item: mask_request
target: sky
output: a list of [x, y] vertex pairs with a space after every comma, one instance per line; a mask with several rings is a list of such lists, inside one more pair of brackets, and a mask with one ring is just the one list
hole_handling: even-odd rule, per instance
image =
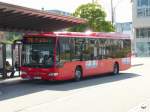
[[[60, 10], [72, 13], [73, 12], [74, 12], [76, 8], [82, 4], [86, 4], [87, 3], [92, 2], [92, 0], [0, 0], [0, 2], [10, 3], [13, 4], [22, 6], [36, 9], [40, 9], [40, 11], [43, 7], [46, 10]], [[128, 22], [132, 21], [132, 4], [129, 2], [132, 0], [113, 0], [113, 5], [115, 9], [115, 22]], [[99, 2], [103, 8], [107, 15], [107, 17], [106, 19], [110, 21], [111, 19], [111, 15], [110, 0], [99, 0]]]

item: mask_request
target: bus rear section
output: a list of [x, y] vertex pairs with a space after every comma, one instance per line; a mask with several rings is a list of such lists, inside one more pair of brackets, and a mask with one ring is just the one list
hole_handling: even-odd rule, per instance
[[126, 39], [120, 38], [116, 39], [105, 36], [105, 38], [101, 38], [100, 36], [95, 36], [83, 35], [81, 36], [72, 34], [72, 35], [68, 34], [70, 35], [63, 34], [63, 35], [64, 36], [56, 34], [58, 35], [47, 36], [43, 35], [33, 36], [28, 36], [24, 37], [23, 42], [22, 54], [22, 58], [21, 77], [25, 79], [31, 79], [54, 80], [67, 80], [72, 79], [79, 80], [84, 77], [96, 75], [100, 75], [104, 73], [112, 73], [117, 74], [120, 72], [118, 71], [127, 70], [131, 65], [131, 60], [130, 56], [131, 52], [131, 43], [130, 39]]

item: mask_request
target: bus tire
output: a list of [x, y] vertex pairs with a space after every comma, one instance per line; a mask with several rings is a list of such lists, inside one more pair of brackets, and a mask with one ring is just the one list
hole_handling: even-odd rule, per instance
[[82, 77], [82, 68], [81, 67], [77, 67], [75, 71], [74, 80], [76, 81], [80, 81]]
[[115, 63], [113, 69], [113, 75], [119, 75], [119, 64], [117, 63]]

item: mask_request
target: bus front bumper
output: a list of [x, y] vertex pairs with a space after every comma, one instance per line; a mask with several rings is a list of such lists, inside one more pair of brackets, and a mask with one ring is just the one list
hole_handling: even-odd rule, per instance
[[28, 75], [30, 74], [21, 74], [21, 78], [28, 80], [61, 80], [61, 78], [60, 78], [58, 73], [50, 73], [48, 74], [37, 74], [39, 75], [32, 74]]

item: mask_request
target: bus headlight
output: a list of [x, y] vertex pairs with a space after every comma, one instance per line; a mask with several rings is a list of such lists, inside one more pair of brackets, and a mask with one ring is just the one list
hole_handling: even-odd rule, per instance
[[48, 76], [58, 76], [58, 73], [49, 73]]
[[27, 72], [23, 71], [21, 71], [21, 74], [27, 74]]

